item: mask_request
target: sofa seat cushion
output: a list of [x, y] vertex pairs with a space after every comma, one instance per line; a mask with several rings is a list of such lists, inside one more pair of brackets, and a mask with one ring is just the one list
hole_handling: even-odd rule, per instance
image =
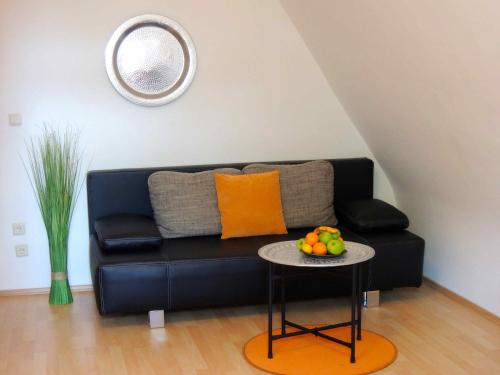
[[[288, 234], [274, 235], [267, 235], [226, 239], [222, 241], [219, 236], [203, 236], [187, 238], [169, 239], [164, 239], [161, 251], [163, 255], [168, 261], [199, 260], [229, 258], [258, 257], [258, 252], [259, 248], [268, 244], [281, 241], [295, 240], [303, 237], [315, 228], [298, 228], [294, 229], [290, 229]], [[366, 243], [364, 239], [351, 231], [340, 228], [345, 240]]]
[[107, 251], [112, 252], [128, 250], [144, 250], [158, 248], [161, 244], [162, 238], [153, 219], [142, 215], [126, 214], [108, 216], [95, 221], [94, 227], [101, 247]]
[[256, 257], [259, 246], [259, 242], [253, 237], [229, 238], [231, 239], [221, 240], [220, 236], [196, 236], [196, 237], [169, 239], [164, 239], [161, 250], [165, 257], [169, 261], [192, 261], [212, 259], [252, 257]]
[[[91, 242], [95, 242], [94, 247], [93, 254], [96, 258], [97, 263], [105, 265], [112, 264], [119, 264], [140, 263], [199, 260], [230, 258], [258, 257], [258, 249], [267, 244], [280, 241], [295, 240], [304, 236], [315, 228], [299, 228], [295, 229], [291, 229], [287, 235], [269, 235], [249, 237], [234, 238], [223, 240], [218, 235], [208, 236], [200, 236], [170, 239], [163, 239], [160, 248], [156, 249], [144, 250], [139, 249], [121, 252], [116, 252], [110, 253], [104, 250], [97, 242], [94, 236], [91, 237]], [[344, 229], [340, 229], [347, 240], [356, 241], [364, 241], [362, 238]]]

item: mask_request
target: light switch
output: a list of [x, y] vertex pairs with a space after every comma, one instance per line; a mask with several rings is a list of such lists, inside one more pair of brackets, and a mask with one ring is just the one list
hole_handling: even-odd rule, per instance
[[8, 115], [9, 119], [9, 122], [10, 126], [21, 126], [22, 124], [22, 115], [19, 113], [12, 113]]

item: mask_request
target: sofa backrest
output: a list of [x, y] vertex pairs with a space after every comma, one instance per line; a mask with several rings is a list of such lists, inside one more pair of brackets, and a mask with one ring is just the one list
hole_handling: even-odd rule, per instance
[[[225, 167], [241, 169], [249, 163], [168, 167], [156, 168], [125, 169], [90, 171], [87, 175], [87, 188], [89, 227], [90, 232], [94, 233], [94, 221], [106, 216], [125, 213], [140, 214], [153, 217], [153, 212], [151, 206], [147, 181], [151, 174], [158, 171], [198, 172], [211, 169]], [[368, 199], [373, 197], [373, 161], [367, 158], [350, 158], [348, 159], [335, 159], [329, 160], [334, 167], [334, 208], [336, 202], [360, 199]], [[271, 164], [298, 164], [306, 161], [281, 161], [279, 162], [263, 162]]]

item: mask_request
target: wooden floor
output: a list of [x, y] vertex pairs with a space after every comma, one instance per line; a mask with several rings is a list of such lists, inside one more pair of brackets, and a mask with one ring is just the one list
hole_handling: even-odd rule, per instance
[[[0, 374], [61, 374], [66, 375], [87, 374], [256, 374], [263, 373], [249, 366], [242, 354], [242, 347], [249, 338], [266, 330], [266, 306], [255, 306], [172, 313], [166, 315], [166, 329], [148, 329], [146, 315], [103, 318], [97, 314], [92, 292], [75, 293], [75, 303], [69, 306], [48, 306], [47, 295], [6, 297], [0, 297]], [[404, 289], [382, 293], [381, 306], [364, 310], [365, 327], [390, 338], [399, 350], [397, 361], [380, 374], [500, 374], [500, 323], [488, 319], [469, 307], [462, 305], [427, 285], [417, 289]], [[305, 323], [322, 323], [349, 318], [349, 301], [344, 299], [288, 304], [289, 319]]]

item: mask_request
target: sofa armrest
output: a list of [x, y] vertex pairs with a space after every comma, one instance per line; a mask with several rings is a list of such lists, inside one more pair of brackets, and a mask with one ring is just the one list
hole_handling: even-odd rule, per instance
[[402, 212], [395, 207], [385, 202], [378, 199], [365, 199], [363, 200], [356, 200], [340, 203], [335, 205], [335, 212], [341, 224], [357, 232], [368, 232], [376, 230], [399, 230], [406, 229], [409, 225], [408, 217]]
[[104, 251], [136, 250], [157, 248], [161, 246], [162, 238], [155, 222], [152, 218], [142, 215], [122, 214], [109, 216], [96, 220], [94, 224], [94, 228], [96, 233], [99, 244]]

